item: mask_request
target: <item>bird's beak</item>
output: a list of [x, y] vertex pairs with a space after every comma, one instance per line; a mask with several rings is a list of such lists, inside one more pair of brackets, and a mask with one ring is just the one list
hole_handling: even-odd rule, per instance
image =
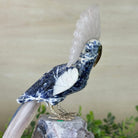
[[103, 45], [99, 46], [98, 53], [98, 55], [95, 61], [93, 66], [95, 67], [96, 65], [99, 61], [101, 57], [102, 53], [102, 46]]

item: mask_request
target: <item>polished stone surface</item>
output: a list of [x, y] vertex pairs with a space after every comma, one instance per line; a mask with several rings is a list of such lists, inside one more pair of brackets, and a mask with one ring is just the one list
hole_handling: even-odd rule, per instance
[[37, 124], [36, 129], [35, 129], [33, 138], [94, 138], [93, 134], [87, 131], [87, 125], [85, 121], [82, 118], [78, 117], [74, 117], [76, 118], [70, 121], [57, 120], [49, 119], [48, 116], [44, 116], [40, 118]]

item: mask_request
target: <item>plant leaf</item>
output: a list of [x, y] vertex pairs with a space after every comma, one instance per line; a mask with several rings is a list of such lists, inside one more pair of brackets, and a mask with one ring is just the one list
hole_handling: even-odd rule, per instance
[[138, 122], [138, 117], [137, 118], [136, 116], [135, 121]]
[[138, 113], [138, 105], [136, 105], [136, 109]]

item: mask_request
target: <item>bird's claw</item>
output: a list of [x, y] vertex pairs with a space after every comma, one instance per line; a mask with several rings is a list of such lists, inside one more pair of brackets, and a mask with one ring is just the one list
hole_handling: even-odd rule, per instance
[[61, 115], [66, 116], [70, 116], [74, 117], [78, 115], [77, 114], [76, 112], [68, 112]]
[[50, 105], [51, 114], [52, 112], [54, 116], [49, 116], [50, 119], [63, 120], [70, 120], [74, 119], [77, 114], [78, 113], [72, 112], [70, 113], [65, 111], [62, 107], [58, 106], [58, 111], [60, 112], [56, 112], [53, 107], [54, 106]]
[[72, 116], [66, 116], [60, 115], [58, 116], [49, 116], [48, 118], [56, 120], [60, 120], [69, 121], [75, 118]]

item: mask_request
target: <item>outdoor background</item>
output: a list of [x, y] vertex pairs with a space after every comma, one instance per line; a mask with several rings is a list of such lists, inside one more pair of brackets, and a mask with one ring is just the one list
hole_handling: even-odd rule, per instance
[[93, 110], [97, 118], [104, 118], [110, 110], [117, 118], [117, 121], [131, 115], [136, 115], [135, 105], [138, 105], [138, 0], [74, 0], [7, 0], [0, 0], [0, 129], [4, 129], [4, 125], [13, 114], [19, 105], [16, 103], [16, 99], [38, 79], [42, 76], [42, 74], [50, 70], [55, 65], [68, 62], [69, 51], [71, 46], [72, 36], [77, 21], [81, 12], [82, 12], [93, 4], [98, 4], [100, 8], [101, 18], [101, 42], [103, 46], [103, 54], [101, 59], [97, 66], [91, 72], [87, 87], [81, 92], [68, 96], [61, 105], [70, 111], [78, 111], [79, 105], [83, 106], [82, 107], [83, 116], [91, 110]]

